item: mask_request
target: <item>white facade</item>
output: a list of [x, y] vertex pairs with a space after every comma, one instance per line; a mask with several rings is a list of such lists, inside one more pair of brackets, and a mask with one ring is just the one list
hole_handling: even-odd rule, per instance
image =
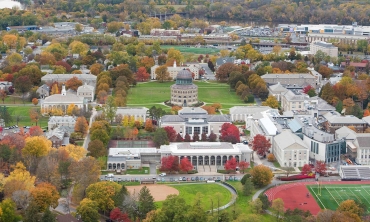
[[[174, 66], [171, 66], [167, 67], [167, 69], [169, 73], [170, 78], [175, 79], [178, 73], [179, 72], [184, 69], [189, 69], [190, 71], [190, 72], [194, 73], [194, 79], [199, 79], [199, 71], [201, 68], [201, 66], [197, 64], [193, 64], [181, 66], [177, 66], [175, 61]], [[156, 79], [156, 75], [155, 70], [160, 66], [156, 65], [152, 67], [151, 68], [151, 79]]]
[[48, 129], [49, 131], [59, 126], [67, 126], [73, 128], [75, 127], [76, 119], [76, 117], [72, 116], [52, 116], [49, 118], [48, 125]]
[[246, 129], [250, 129], [253, 120], [258, 119], [263, 117], [260, 113], [271, 109], [270, 107], [266, 106], [235, 106], [229, 109], [229, 114], [232, 122], [237, 121], [245, 121], [246, 123]]
[[130, 117], [134, 117], [134, 120], [137, 121], [145, 122], [145, 121], [147, 117], [147, 113], [149, 109], [145, 107], [118, 107], [117, 110], [116, 115], [122, 115], [123, 119], [125, 116]]
[[89, 101], [93, 101], [94, 99], [95, 91], [95, 87], [88, 85], [86, 83], [82, 85], [83, 86], [78, 87], [77, 92], [77, 96], [82, 97], [85, 99], [87, 99]]
[[303, 165], [309, 163], [309, 150], [306, 144], [299, 137], [288, 130], [285, 130], [280, 134], [274, 137], [273, 144], [273, 153], [275, 157], [281, 166], [288, 167], [303, 167]]
[[47, 83], [51, 84], [55, 82], [62, 83], [64, 83], [70, 79], [74, 77], [76, 77], [84, 83], [82, 84], [86, 84], [95, 87], [96, 85], [97, 76], [96, 76], [92, 74], [46, 74], [40, 79], [43, 81]]
[[331, 43], [329, 43], [321, 41], [312, 41], [310, 45], [310, 53], [313, 55], [315, 55], [319, 50], [331, 57], [338, 57], [338, 47], [336, 47]]

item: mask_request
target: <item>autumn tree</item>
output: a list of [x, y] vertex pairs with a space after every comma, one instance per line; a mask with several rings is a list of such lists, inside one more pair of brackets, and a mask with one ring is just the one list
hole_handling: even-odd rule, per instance
[[264, 102], [262, 102], [263, 107], [264, 106], [269, 106], [269, 107], [277, 109], [279, 107], [279, 103], [276, 98], [276, 97], [271, 95], [269, 96], [268, 97]]
[[79, 205], [76, 209], [76, 212], [80, 215], [82, 220], [88, 222], [94, 222], [99, 221], [100, 216], [98, 210], [98, 204], [94, 201], [88, 198], [86, 198], [82, 200]]
[[[38, 103], [38, 99], [37, 98], [33, 98], [32, 100], [32, 104], [36, 106]], [[1, 91], [0, 93], [0, 98], [1, 96]], [[3, 100], [3, 102], [4, 102], [4, 101]]]
[[168, 126], [164, 127], [163, 129], [166, 131], [168, 140], [170, 141], [168, 142], [175, 142], [176, 140], [177, 134], [175, 130], [174, 131], [174, 127]]
[[5, 90], [0, 90], [0, 98], [3, 102], [4, 105], [4, 102], [8, 95], [7, 94]]
[[106, 155], [106, 149], [103, 143], [99, 140], [94, 140], [89, 142], [88, 147], [89, 155], [93, 157], [98, 158], [102, 156]]
[[58, 200], [60, 197], [59, 193], [56, 188], [56, 187], [49, 183], [39, 183], [31, 192], [31, 194], [33, 198], [33, 200], [37, 205], [39, 207], [39, 211], [42, 212], [46, 210], [47, 208], [51, 206], [51, 207], [56, 208], [58, 205]]
[[87, 152], [84, 147], [80, 146], [77, 146], [72, 144], [68, 144], [68, 145], [60, 147], [59, 148], [60, 151], [66, 151], [69, 157], [76, 161], [78, 161], [84, 157], [85, 157]]
[[78, 132], [82, 134], [82, 135], [86, 135], [88, 128], [89, 127], [86, 119], [84, 116], [81, 116], [76, 119], [75, 127], [74, 128], [75, 132]]
[[5, 197], [11, 197], [14, 192], [18, 190], [26, 190], [30, 191], [34, 186], [34, 185], [36, 178], [33, 176], [31, 176], [30, 172], [26, 170], [26, 168], [23, 164], [22, 162], [18, 162], [14, 168], [14, 169], [6, 179], [5, 182], [4, 189], [4, 193]]
[[217, 69], [216, 74], [216, 79], [223, 82], [227, 80], [232, 72], [240, 72], [240, 68], [236, 65], [232, 63], [224, 63]]
[[168, 156], [162, 157], [161, 161], [161, 165], [160, 170], [162, 172], [169, 172], [169, 173], [173, 172], [177, 172], [179, 169], [179, 161], [177, 156], [173, 156], [172, 155]]
[[312, 171], [312, 167], [308, 164], [304, 164], [303, 168], [302, 166], [301, 174], [303, 174], [307, 175], [311, 173]]
[[266, 137], [260, 134], [258, 134], [253, 138], [252, 145], [252, 149], [257, 152], [258, 155], [263, 156], [264, 156], [271, 146], [271, 144], [266, 138]]
[[117, 207], [113, 209], [110, 213], [109, 219], [110, 218], [112, 220], [119, 222], [131, 222], [131, 221], [127, 213], [120, 212], [122, 211]]
[[154, 131], [154, 127], [152, 123], [152, 120], [151, 119], [147, 119], [145, 123], [145, 130], [149, 132], [153, 132]]
[[25, 94], [29, 92], [33, 85], [29, 77], [27, 76], [21, 76], [17, 78], [16, 78], [14, 82], [15, 89], [20, 93], [22, 94], [22, 97], [24, 103], [24, 98]]
[[81, 80], [80, 80], [76, 77], [72, 77], [71, 79], [67, 80], [65, 84], [68, 89], [73, 89], [71, 90], [77, 91], [78, 87], [82, 86], [82, 84], [83, 84]]
[[267, 185], [271, 183], [272, 180], [274, 175], [273, 174], [269, 168], [269, 167], [262, 165], [258, 165], [253, 168], [250, 173], [251, 173], [252, 179], [253, 184], [257, 187], [262, 187]]
[[142, 82], [147, 81], [150, 77], [150, 75], [145, 68], [146, 67], [140, 67], [136, 73], [136, 80]]
[[318, 72], [322, 75], [323, 78], [325, 78], [329, 79], [331, 74], [333, 74], [333, 70], [327, 67], [328, 66], [320, 65]]
[[33, 108], [31, 109], [29, 114], [32, 122], [35, 122], [36, 125], [36, 127], [41, 117], [40, 109], [36, 108]]
[[215, 107], [205, 105], [205, 106], [200, 107], [205, 110], [206, 110], [209, 115], [212, 115], [216, 113], [215, 108]]
[[109, 181], [102, 181], [95, 183], [88, 186], [86, 190], [86, 197], [97, 203], [99, 210], [106, 212], [110, 211], [115, 207], [115, 203], [114, 198], [116, 194], [118, 194], [122, 187], [122, 185]]
[[155, 69], [156, 79], [160, 81], [161, 82], [163, 82], [170, 79], [170, 76], [166, 65], [161, 65], [163, 66], [160, 66]]
[[267, 156], [267, 160], [270, 162], [275, 162], [276, 160], [275, 155], [271, 153], [270, 152]]
[[236, 158], [234, 157], [226, 161], [225, 165], [224, 166], [227, 171], [232, 172], [230, 171], [235, 171], [238, 164]]
[[108, 96], [106, 103], [103, 107], [103, 113], [110, 122], [112, 124], [114, 119], [116, 115], [117, 110], [117, 106], [114, 100], [114, 97], [112, 96]]
[[22, 217], [16, 214], [16, 204], [9, 198], [7, 198], [0, 203], [1, 221], [12, 222], [16, 222], [20, 221]]
[[40, 157], [45, 156], [47, 155], [51, 148], [52, 142], [45, 137], [41, 136], [35, 136], [33, 137], [29, 137], [25, 139], [26, 143], [23, 149], [22, 150], [22, 155], [23, 157], [26, 161], [29, 168], [31, 168], [35, 166], [37, 166], [38, 160]]
[[[169, 139], [167, 135], [167, 131], [163, 128], [159, 128], [154, 132], [153, 141], [156, 146], [156, 147], [160, 147], [160, 146], [165, 144], [169, 144]], [[173, 134], [171, 131], [171, 135], [174, 135], [176, 134]]]
[[183, 142], [183, 140], [182, 136], [178, 133], [176, 137], [176, 142]]
[[180, 160], [180, 170], [186, 172], [193, 170], [193, 166], [187, 157], [184, 157], [184, 158]]
[[109, 135], [108, 134], [105, 130], [101, 129], [97, 129], [93, 131], [90, 134], [91, 140], [99, 140], [105, 145], [103, 146], [107, 146], [110, 139]]
[[42, 131], [41, 127], [37, 126], [32, 126], [31, 128], [30, 126], [29, 133], [29, 134], [31, 137], [36, 136], [42, 136], [43, 134], [43, 129]]
[[216, 142], [217, 138], [217, 135], [215, 133], [211, 132], [208, 138], [209, 142]]
[[179, 110], [180, 110], [183, 108], [179, 106], [172, 106], [171, 111], [171, 112], [173, 115], [177, 115]]
[[327, 170], [326, 165], [324, 161], [316, 161], [315, 168], [315, 172], [321, 174], [319, 175], [324, 175], [324, 174], [326, 171]]
[[210, 106], [214, 107], [216, 112], [220, 112], [219, 111], [222, 107], [223, 106], [219, 103], [214, 103]]
[[191, 142], [191, 138], [189, 134], [187, 133], [186, 133], [184, 138], [184, 142]]
[[240, 160], [238, 167], [239, 165], [239, 169], [243, 174], [245, 170], [249, 168], [250, 164], [249, 162], [241, 161]]
[[348, 217], [353, 219], [355, 221], [362, 221], [361, 218], [364, 212], [364, 209], [359, 206], [354, 200], [346, 200], [342, 202], [341, 202], [337, 209], [338, 212], [342, 213]]
[[220, 139], [225, 142], [230, 142], [234, 144], [240, 142], [239, 129], [234, 125], [230, 123], [224, 123], [221, 127], [221, 134]]
[[87, 51], [89, 50], [89, 46], [88, 45], [83, 43], [79, 41], [74, 40], [72, 43], [70, 43], [69, 47], [72, 53], [82, 55], [86, 55]]
[[273, 199], [271, 209], [278, 221], [281, 221], [281, 217], [284, 213], [284, 203], [282, 199], [280, 198], [278, 198], [274, 200]]

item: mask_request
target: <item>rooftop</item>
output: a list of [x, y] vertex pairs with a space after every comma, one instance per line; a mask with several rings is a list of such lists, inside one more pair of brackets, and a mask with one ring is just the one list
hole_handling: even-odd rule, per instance
[[282, 132], [274, 137], [274, 141], [278, 144], [280, 148], [285, 149], [294, 144], [297, 144], [306, 149], [308, 149], [306, 145], [301, 138], [296, 135], [289, 130], [285, 130]]
[[331, 44], [333, 43], [328, 43], [321, 41], [315, 41], [311, 43], [322, 47], [329, 48], [337, 48]]
[[261, 76], [262, 79], [273, 79], [277, 78], [284, 79], [297, 79], [301, 78], [308, 79], [315, 79], [315, 78], [312, 74], [308, 73], [296, 73], [288, 74], [282, 73], [284, 74], [266, 74]]

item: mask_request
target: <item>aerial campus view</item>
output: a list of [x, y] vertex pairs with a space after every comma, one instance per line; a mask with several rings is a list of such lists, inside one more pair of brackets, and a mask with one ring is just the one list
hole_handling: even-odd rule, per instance
[[291, 222], [353, 222], [370, 221], [370, 35], [369, 4], [362, 0], [345, 1], [239, 0], [113, 0], [109, 1], [97, 0], [0, 0], [0, 222], [132, 222], [136, 221], [151, 222], [252, 222], [286, 221]]

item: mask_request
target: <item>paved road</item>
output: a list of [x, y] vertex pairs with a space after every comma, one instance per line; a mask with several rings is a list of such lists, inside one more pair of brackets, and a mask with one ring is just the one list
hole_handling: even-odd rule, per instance
[[[90, 136], [89, 129], [87, 133], [87, 134], [84, 140], [83, 147], [87, 150], [89, 142], [90, 142]], [[94, 122], [95, 116], [97, 113], [96, 109], [94, 108], [93, 107], [91, 118], [90, 116], [89, 127], [90, 130], [93, 120]]]

